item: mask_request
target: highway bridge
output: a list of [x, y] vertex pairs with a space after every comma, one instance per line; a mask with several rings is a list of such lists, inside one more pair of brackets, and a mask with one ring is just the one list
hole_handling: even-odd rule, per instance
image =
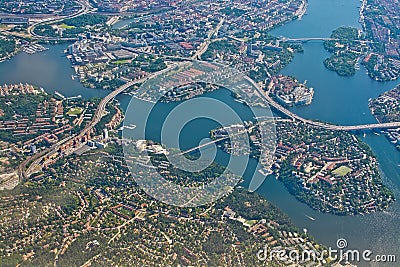
[[[102, 99], [91, 121], [80, 133], [62, 140], [48, 149], [40, 153], [33, 155], [22, 162], [19, 167], [18, 172], [21, 181], [27, 178], [36, 171], [40, 170], [45, 163], [46, 159], [50, 159], [54, 154], [58, 153], [59, 149], [66, 144], [75, 140], [79, 145], [83, 145], [82, 140], [85, 135], [89, 134], [104, 115], [104, 112], [107, 104], [119, 94], [135, 84], [142, 83], [160, 74], [168, 71], [172, 68], [176, 66], [176, 64], [174, 64], [159, 72], [157, 72], [147, 77], [127, 83], [118, 88]], [[260, 96], [262, 98], [272, 107], [293, 120], [298, 121], [317, 127], [329, 130], [354, 131], [360, 130], [381, 129], [397, 128], [400, 127], [400, 122], [382, 123], [359, 125], [354, 125], [344, 126], [315, 121], [304, 118], [290, 111], [274, 101], [268, 94], [261, 89], [259, 85], [250, 78], [245, 75], [245, 79], [253, 86]], [[229, 137], [225, 137], [210, 142], [180, 153], [181, 155], [192, 152], [192, 151], [223, 140]]]
[[[219, 142], [222, 141], [232, 138], [234, 136], [245, 133], [249, 133], [257, 126], [252, 126], [248, 129], [246, 129], [233, 134], [224, 136], [199, 145], [195, 147], [189, 149], [176, 154], [174, 155], [178, 155], [178, 156], [187, 154], [193, 152], [197, 150]], [[259, 117], [255, 117], [260, 124], [266, 122], [271, 122], [280, 121], [285, 122], [289, 122], [292, 120], [280, 118], [278, 117], [261, 116]]]
[[288, 117], [294, 120], [302, 122], [313, 126], [330, 130], [352, 131], [363, 130], [381, 129], [400, 128], [400, 122], [382, 123], [369, 124], [359, 125], [354, 125], [344, 126], [331, 124], [323, 122], [314, 121], [309, 119], [306, 119], [292, 112], [279, 104], [272, 99], [267, 93], [262, 90], [258, 84], [248, 77], [246, 78], [256, 89], [261, 97], [272, 107]]
[[217, 142], [223, 141], [231, 137], [228, 135], [223, 137], [222, 137], [208, 142], [192, 148], [181, 152], [176, 154], [176, 155], [181, 156], [179, 155], [184, 155], [195, 151], [199, 149], [203, 148], [212, 144], [219, 143]]
[[[370, 129], [394, 128], [400, 127], [400, 122], [389, 123], [381, 124], [368, 124], [364, 125], [346, 126], [342, 126], [334, 125], [307, 120], [303, 120], [304, 123], [312, 124], [313, 125], [320, 128], [328, 129], [333, 130], [352, 131]], [[223, 137], [222, 137], [197, 146], [181, 152], [175, 155], [184, 155], [206, 147], [212, 144], [214, 144], [228, 139], [231, 137], [228, 135]], [[276, 121], [280, 121], [287, 122], [291, 121], [293, 120], [283, 119], [279, 119]], [[238, 133], [242, 133], [244, 132], [240, 132]]]
[[[280, 37], [278, 40], [278, 42], [300, 42], [319, 41], [340, 41], [340, 39], [327, 37], [310, 37], [298, 38], [294, 38]], [[369, 40], [353, 40], [353, 42], [356, 42], [364, 44], [374, 43], [373, 41]]]
[[279, 39], [278, 40], [278, 41], [283, 42], [299, 42], [316, 41], [327, 41], [332, 40], [336, 41], [340, 40], [336, 38], [318, 37], [314, 37], [296, 38], [289, 38], [283, 37]]
[[[41, 170], [43, 165], [46, 160], [52, 158], [65, 144], [75, 141], [79, 144], [75, 146], [78, 148], [83, 145], [82, 141], [83, 137], [91, 132], [95, 126], [99, 123], [101, 119], [104, 115], [107, 104], [118, 95], [132, 86], [136, 84], [140, 84], [158, 75], [166, 72], [176, 66], [176, 64], [174, 64], [165, 69], [143, 78], [136, 80], [132, 81], [121, 86], [102, 99], [98, 106], [94, 115], [92, 119], [86, 126], [79, 134], [68, 137], [60, 141], [49, 148], [24, 160], [19, 166], [18, 171], [20, 181], [29, 177], [29, 176], [37, 171]], [[69, 154], [71, 154], [76, 150], [71, 150]]]
[[[32, 158], [23, 166], [24, 164], [20, 167], [20, 177], [25, 178], [29, 177], [33, 173], [41, 168], [42, 160], [51, 158], [54, 154], [58, 153], [58, 150], [68, 142], [77, 141], [79, 145], [83, 137], [91, 132], [94, 128], [100, 121], [104, 115], [107, 104], [118, 95], [130, 87], [136, 84], [143, 83], [152, 76], [137, 80], [127, 83], [118, 88], [101, 100], [92, 119], [88, 124], [78, 135], [72, 136], [59, 142], [43, 153], [37, 155], [36, 157]], [[25, 172], [26, 165], [31, 162], [29, 167]]]
[[[370, 129], [381, 128], [383, 127], [378, 124], [369, 124], [369, 125], [349, 126], [339, 126], [331, 125], [334, 126], [331, 130], [343, 130], [347, 131], [351, 130], [355, 130]], [[204, 148], [212, 144], [218, 143], [218, 142], [226, 140], [230, 138], [231, 137], [227, 135], [227, 136], [222, 137], [197, 146], [181, 152], [176, 154], [177, 155], [179, 156], [191, 153], [202, 148]], [[399, 126], [400, 123], [394, 123], [392, 124], [388, 124], [388, 126], [399, 127], [400, 125]], [[322, 127], [320, 128], [324, 128], [326, 127]]]
[[[24, 179], [28, 177], [36, 171], [41, 169], [42, 162], [43, 160], [51, 158], [54, 154], [58, 153], [58, 150], [67, 143], [76, 140], [79, 142], [86, 135], [91, 132], [104, 115], [105, 109], [108, 103], [118, 95], [127, 89], [135, 84], [142, 83], [150, 78], [143, 78], [138, 80], [127, 83], [118, 88], [101, 100], [92, 119], [84, 129], [78, 134], [67, 138], [60, 141], [48, 149], [25, 160], [19, 167], [19, 174], [20, 180]], [[26, 169], [26, 168], [29, 163], [31, 165]]]
[[95, 11], [95, 9], [88, 3], [83, 0], [77, 1], [77, 3], [81, 5], [81, 9], [77, 12], [74, 14], [67, 16], [58, 16], [47, 18], [39, 22], [33, 24], [28, 27], [27, 30], [28, 34], [34, 38], [47, 41], [74, 41], [78, 40], [78, 38], [58, 37], [54, 37], [42, 36], [35, 33], [34, 30], [37, 26], [42, 25], [50, 24], [63, 21], [63, 20], [78, 17]]

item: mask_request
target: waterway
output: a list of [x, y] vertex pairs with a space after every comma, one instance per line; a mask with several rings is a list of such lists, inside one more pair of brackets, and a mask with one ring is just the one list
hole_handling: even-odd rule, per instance
[[69, 61], [65, 56], [64, 51], [67, 47], [67, 45], [63, 44], [61, 45], [57, 45], [49, 46], [49, 50], [31, 55], [24, 52], [21, 52], [14, 57], [0, 64], [0, 84], [27, 83], [41, 87], [51, 94], [57, 91], [68, 97], [80, 95], [85, 98], [100, 97], [106, 96], [109, 92], [101, 89], [90, 89], [84, 88], [77, 78], [72, 78], [75, 73]]
[[[398, 82], [377, 83], [369, 78], [362, 67], [353, 77], [342, 77], [324, 68], [323, 61], [329, 54], [324, 50], [321, 42], [309, 42], [304, 45], [304, 53], [297, 54], [291, 64], [281, 72], [285, 74], [292, 75], [302, 81], [307, 80], [308, 85], [315, 88], [314, 102], [309, 106], [292, 108], [294, 112], [307, 118], [321, 120], [345, 125], [375, 122], [368, 109], [368, 100], [394, 87]], [[376, 254], [396, 254], [399, 261], [400, 253], [400, 205], [398, 201], [387, 211], [364, 216], [347, 216], [343, 217], [320, 213], [299, 202], [287, 192], [284, 186], [271, 175], [257, 191], [289, 215], [296, 226], [301, 229], [306, 228], [320, 242], [334, 248], [337, 238], [346, 238], [350, 248], [369, 249]], [[76, 79], [72, 81], [73, 69], [63, 53], [66, 45], [50, 46], [48, 51], [32, 55], [21, 53], [9, 60], [0, 64], [0, 84], [26, 82], [42, 87], [49, 92], [59, 91], [66, 96], [81, 95], [85, 98], [96, 97], [103, 97], [110, 92], [100, 89], [86, 89]], [[361, 28], [358, 22], [358, 7], [361, 3], [356, 0], [309, 0], [308, 14], [300, 21], [294, 21], [272, 31], [275, 36], [296, 37], [328, 37], [335, 28], [345, 25]], [[387, 140], [383, 135], [378, 136], [369, 132], [364, 139], [372, 148], [378, 158], [385, 182], [395, 191], [399, 200], [400, 194], [400, 154]], [[180, 143], [182, 149], [187, 149], [198, 145], [203, 138], [208, 137], [209, 130], [217, 126], [216, 122], [206, 119], [200, 119], [190, 123], [181, 131]], [[234, 106], [249, 117], [247, 111], [230, 97], [226, 92], [216, 91], [212, 96]], [[149, 129], [149, 137], [158, 139], [157, 131], [162, 123], [162, 116], [154, 116], [154, 122]], [[159, 105], [157, 114], [167, 114], [175, 105]], [[121, 103], [121, 107], [126, 108], [131, 100], [129, 96], [122, 95], [117, 98]], [[133, 100], [138, 113], [146, 108], [147, 103], [137, 100]], [[249, 169], [256, 168], [257, 163], [251, 160]], [[249, 181], [250, 174], [245, 174], [245, 186]], [[219, 153], [219, 160], [224, 161], [226, 155]], [[313, 222], [306, 215], [315, 218]], [[359, 266], [369, 266], [362, 262]], [[384, 266], [399, 266], [388, 264]]]
[[[304, 44], [304, 53], [297, 54], [289, 66], [282, 71], [283, 74], [296, 76], [300, 81], [307, 80], [308, 85], [314, 87], [315, 91], [314, 100], [312, 105], [293, 108], [292, 111], [306, 118], [317, 119], [333, 123], [346, 125], [376, 122], [368, 108], [368, 99], [376, 97], [380, 94], [395, 87], [400, 82], [396, 81], [382, 83], [371, 80], [367, 75], [363, 67], [352, 77], [342, 77], [324, 67], [323, 60], [330, 55], [323, 47], [322, 42], [313, 41]], [[286, 190], [280, 183], [271, 179], [258, 191], [268, 199], [276, 204], [290, 216], [298, 227], [308, 229], [317, 239], [325, 244], [335, 246], [336, 238], [346, 238], [351, 248], [369, 249], [376, 253], [400, 255], [400, 205], [398, 200], [388, 211], [364, 216], [352, 216], [342, 217], [319, 213], [296, 201], [292, 196], [286, 195], [282, 197], [278, 192], [284, 194]], [[360, 2], [353, 0], [309, 0], [309, 6], [307, 14], [301, 21], [294, 21], [272, 31], [271, 33], [276, 36], [295, 37], [329, 37], [332, 30], [341, 26], [351, 26], [362, 29], [359, 23], [359, 10]], [[369, 133], [365, 138], [365, 142], [369, 144], [378, 158], [385, 182], [394, 190], [398, 199], [400, 188], [400, 154], [394, 147], [383, 135], [379, 136]], [[360, 266], [374, 266], [374, 264], [359, 263]], [[313, 221], [306, 218], [305, 214], [317, 220]], [[386, 264], [385, 266], [398, 266], [398, 264]]]
[[128, 18], [130, 19], [126, 19], [120, 20], [113, 25], [112, 24], [112, 29], [122, 29], [126, 27], [131, 23], [137, 20], [137, 18]]

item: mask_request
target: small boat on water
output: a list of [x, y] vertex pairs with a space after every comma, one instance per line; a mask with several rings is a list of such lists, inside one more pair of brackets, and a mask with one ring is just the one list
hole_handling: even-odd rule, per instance
[[306, 215], [305, 216], [312, 221], [315, 221], [316, 219], [310, 216]]
[[264, 176], [268, 176], [272, 174], [273, 172], [271, 170], [259, 169], [258, 172], [262, 174]]
[[122, 94], [132, 96], [135, 94], [132, 92], [125, 92]]
[[126, 125], [122, 127], [128, 129], [130, 130], [134, 130], [136, 127], [136, 125], [132, 124], [130, 125]]

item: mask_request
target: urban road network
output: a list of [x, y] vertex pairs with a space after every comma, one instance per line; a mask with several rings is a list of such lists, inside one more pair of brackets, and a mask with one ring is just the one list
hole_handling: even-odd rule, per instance
[[136, 84], [142, 83], [158, 75], [168, 71], [176, 65], [172, 65], [165, 69], [143, 78], [129, 82], [119, 87], [113, 91], [101, 100], [92, 119], [88, 124], [79, 134], [71, 136], [62, 140], [58, 142], [48, 149], [47, 149], [40, 153], [34, 155], [28, 158], [21, 163], [18, 169], [18, 172], [20, 181], [27, 178], [36, 171], [41, 169], [46, 163], [46, 159], [48, 160], [59, 151], [60, 148], [71, 142], [76, 142], [75, 149], [64, 152], [64, 155], [72, 154], [77, 149], [84, 145], [83, 138], [85, 135], [89, 134], [100, 121], [104, 115], [107, 104], [112, 100], [118, 95], [132, 86]]
[[[105, 113], [105, 109], [108, 103], [121, 93], [134, 85], [142, 83], [160, 74], [168, 71], [176, 65], [172, 65], [167, 68], [144, 78], [129, 82], [116, 89], [104, 98], [102, 100], [97, 108], [94, 116], [87, 126], [78, 134], [67, 138], [60, 141], [49, 148], [24, 160], [19, 166], [18, 171], [20, 181], [26, 179], [32, 174], [42, 169], [46, 162], [59, 152], [60, 148], [71, 142], [76, 142], [75, 148], [64, 152], [64, 156], [72, 153], [84, 145], [83, 137], [93, 131], [93, 128], [98, 124]], [[400, 127], [400, 122], [370, 124], [342, 126], [306, 119], [290, 111], [276, 102], [254, 81], [250, 78], [246, 76], [246, 78], [255, 88], [264, 101], [281, 113], [295, 121], [299, 121], [317, 127], [330, 130], [351, 131], [378, 129], [395, 128]], [[34, 28], [41, 24], [53, 23], [67, 18], [71, 18], [90, 13], [95, 10], [85, 2], [81, 1], [82, 9], [77, 13], [68, 17], [47, 19], [48, 20], [31, 25], [28, 32], [35, 38], [43, 38], [50, 41], [50, 38], [39, 36], [34, 33]], [[207, 38], [199, 48], [192, 58], [187, 58], [186, 61], [192, 61], [201, 58], [201, 56], [207, 49], [212, 40], [212, 36], [214, 36], [225, 21], [222, 19], [215, 29], [211, 30]], [[299, 41], [322, 40], [332, 40], [332, 38], [287, 38], [283, 37], [278, 41]], [[189, 150], [192, 151], [198, 149], [198, 147]], [[208, 145], [202, 143], [202, 147]], [[62, 37], [57, 39], [65, 40]], [[182, 154], [189, 152], [185, 151]], [[212, 141], [210, 144], [216, 142]]]
[[[67, 138], [57, 143], [50, 148], [23, 161], [19, 167], [19, 176], [21, 180], [27, 178], [36, 171], [41, 169], [46, 159], [50, 159], [54, 154], [58, 153], [59, 149], [67, 143], [74, 141], [78, 143], [75, 150], [84, 144], [83, 137], [92, 131], [95, 126], [99, 123], [104, 114], [105, 109], [108, 103], [121, 93], [134, 85], [142, 83], [160, 74], [168, 71], [176, 65], [172, 65], [166, 69], [155, 73], [147, 77], [126, 83], [112, 92], [104, 98], [102, 100], [97, 108], [92, 120], [79, 134]], [[272, 107], [293, 120], [302, 122], [313, 126], [330, 130], [352, 131], [376, 129], [395, 128], [400, 127], [400, 122], [385, 123], [381, 123], [358, 125], [342, 126], [319, 122], [303, 118], [285, 108], [277, 103], [262, 90], [259, 85], [250, 78], [246, 76], [246, 78], [255, 88], [263, 99]], [[72, 154], [74, 150], [70, 150], [68, 154]], [[190, 150], [193, 151], [200, 147], [197, 147]], [[183, 155], [189, 152], [189, 151], [182, 152]], [[202, 147], [208, 145], [203, 143]], [[212, 141], [213, 144], [216, 141]]]

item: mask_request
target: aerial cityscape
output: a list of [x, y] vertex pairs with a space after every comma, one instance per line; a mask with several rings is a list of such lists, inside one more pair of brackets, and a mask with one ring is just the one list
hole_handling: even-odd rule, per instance
[[142, 0], [0, 0], [0, 266], [361, 266], [399, 266], [400, 256], [400, 95], [400, 0]]

